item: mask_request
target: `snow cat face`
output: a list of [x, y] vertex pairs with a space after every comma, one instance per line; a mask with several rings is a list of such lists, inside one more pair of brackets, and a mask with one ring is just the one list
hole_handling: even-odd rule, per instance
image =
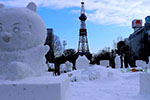
[[23, 8], [5, 8], [4, 5], [0, 4], [0, 13], [1, 11], [0, 18], [0, 50], [3, 51], [8, 51], [23, 50], [38, 46], [44, 44], [44, 42], [46, 38], [47, 32], [46, 27], [44, 23], [40, 17], [36, 12], [36, 5], [32, 2], [28, 4], [27, 7]]

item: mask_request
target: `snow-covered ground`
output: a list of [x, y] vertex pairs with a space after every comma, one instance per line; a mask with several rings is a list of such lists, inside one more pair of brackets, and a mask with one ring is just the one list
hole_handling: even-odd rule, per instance
[[[70, 92], [71, 90], [70, 96], [70, 100], [150, 100], [150, 95], [148, 94], [142, 94], [140, 93], [139, 76], [141, 72], [121, 72], [120, 69], [107, 69], [101, 66], [93, 66], [97, 68], [95, 69], [99, 69], [100, 75], [99, 78], [98, 78], [94, 80], [83, 80], [81, 77], [83, 76], [79, 76], [80, 71], [76, 72], [77, 71], [73, 72], [73, 76], [75, 76], [77, 77], [77, 81], [73, 82], [70, 82]], [[101, 67], [99, 68], [98, 67]]]
[[[39, 83], [46, 84], [49, 82], [56, 82], [64, 79], [64, 78], [68, 73], [68, 75], [70, 78], [70, 89], [68, 93], [69, 97], [70, 98], [66, 100], [150, 100], [150, 94], [144, 94], [140, 93], [140, 88], [139, 77], [141, 73], [147, 73], [145, 72], [126, 72], [126, 70], [124, 69], [116, 69], [106, 68], [102, 66], [95, 65], [93, 66], [88, 67], [90, 68], [81, 69], [83, 70], [78, 70], [63, 74], [61, 76], [57, 76], [53, 77], [52, 75], [54, 74], [50, 73], [45, 75], [46, 76], [40, 77], [31, 77], [20, 80], [13, 81], [1, 80], [0, 79], [0, 84], [8, 84], [12, 83], [16, 84], [27, 83], [25, 84], [32, 83]], [[44, 92], [47, 93], [47, 91]]]

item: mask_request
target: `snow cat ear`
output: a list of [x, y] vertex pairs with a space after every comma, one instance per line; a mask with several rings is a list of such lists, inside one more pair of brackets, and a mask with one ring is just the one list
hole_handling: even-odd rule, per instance
[[5, 5], [4, 4], [0, 4], [0, 8], [5, 8]]
[[37, 7], [35, 3], [34, 2], [30, 2], [27, 6], [26, 8], [27, 8], [35, 12], [36, 12]]

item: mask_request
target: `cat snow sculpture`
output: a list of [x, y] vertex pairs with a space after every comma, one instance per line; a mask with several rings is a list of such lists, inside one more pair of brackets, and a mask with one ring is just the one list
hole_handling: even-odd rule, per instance
[[6, 79], [14, 80], [17, 79], [21, 79], [30, 76], [35, 75], [39, 75], [47, 70], [47, 68], [44, 63], [45, 63], [45, 59], [44, 55], [45, 55], [47, 51], [47, 47], [44, 47], [43, 45], [46, 38], [47, 32], [46, 27], [44, 23], [40, 17], [36, 12], [37, 7], [36, 6], [33, 2], [31, 2], [24, 8], [7, 8], [2, 4], [0, 4], [0, 76]]

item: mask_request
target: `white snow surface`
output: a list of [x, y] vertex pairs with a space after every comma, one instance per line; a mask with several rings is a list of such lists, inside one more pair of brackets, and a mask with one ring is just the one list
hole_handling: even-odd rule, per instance
[[[139, 78], [139, 76], [141, 72], [121, 72], [120, 69], [116, 69], [106, 68], [102, 66], [95, 65], [88, 68], [88, 69], [78, 70], [73, 72], [72, 71], [72, 75], [70, 85], [70, 92], [71, 90], [70, 96], [70, 100], [150, 100], [150, 95], [145, 93], [144, 94], [140, 93]], [[95, 71], [98, 75], [98, 77], [93, 80], [89, 80], [87, 75], [91, 73], [91, 72], [95, 73]], [[86, 71], [90, 69], [91, 70], [93, 71], [88, 72]], [[75, 80], [76, 78], [76, 81], [72, 81], [74, 77]], [[97, 75], [92, 75], [95, 76]], [[84, 75], [83, 73], [84, 71]]]
[[43, 73], [47, 70], [47, 68], [45, 64], [45, 55], [48, 49], [48, 48], [43, 46], [44, 43], [46, 38], [47, 32], [46, 27], [43, 21], [37, 13], [36, 10], [36, 5], [32, 2], [27, 5], [27, 7], [21, 8], [6, 8], [5, 6], [1, 6], [0, 9], [1, 14], [0, 15], [0, 76], [4, 78], [4, 79], [8, 79], [12, 80], [21, 79], [30, 76], [39, 75]]

